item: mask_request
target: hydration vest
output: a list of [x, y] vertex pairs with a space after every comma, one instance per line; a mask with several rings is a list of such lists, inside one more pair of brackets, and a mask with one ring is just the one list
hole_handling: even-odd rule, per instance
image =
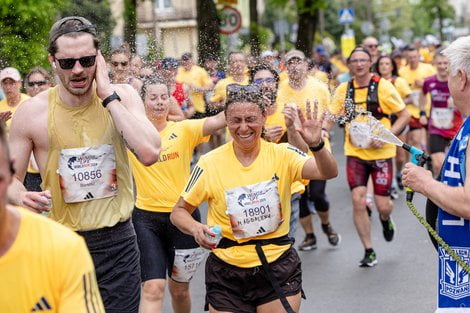
[[[381, 108], [379, 104], [378, 95], [378, 86], [381, 76], [373, 75], [368, 86], [368, 90], [366, 102], [366, 110], [370, 112], [377, 120], [379, 120], [384, 117], [388, 117], [388, 115], [383, 113]], [[352, 78], [348, 83], [347, 91], [346, 96], [346, 115], [349, 121], [353, 120], [357, 114], [355, 110], [355, 105], [365, 103], [363, 102], [354, 102], [354, 95], [355, 91], [354, 87], [353, 80]]]

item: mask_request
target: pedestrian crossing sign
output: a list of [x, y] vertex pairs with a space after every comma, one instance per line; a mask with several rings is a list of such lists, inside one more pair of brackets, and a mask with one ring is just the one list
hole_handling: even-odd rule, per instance
[[352, 24], [354, 20], [354, 9], [352, 8], [344, 8], [339, 10], [339, 23], [343, 25], [350, 24]]

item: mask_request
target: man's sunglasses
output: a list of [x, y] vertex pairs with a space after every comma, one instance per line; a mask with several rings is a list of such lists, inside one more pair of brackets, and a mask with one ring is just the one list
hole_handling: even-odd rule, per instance
[[76, 59], [74, 58], [56, 59], [62, 69], [67, 70], [72, 69], [75, 65], [77, 61], [79, 62], [82, 67], [87, 68], [92, 66], [95, 64], [96, 56], [97, 55], [90, 55], [92, 56], [87, 56]]
[[44, 80], [40, 81], [30, 81], [26, 84], [30, 87], [32, 87], [36, 86], [41, 87], [47, 84], [48, 82], [47, 80]]
[[122, 62], [112, 61], [111, 63], [114, 67], [118, 67], [120, 64], [122, 67], [126, 67], [128, 64], [128, 62]]
[[227, 96], [227, 102], [239, 101], [240, 100], [244, 101], [257, 102], [262, 99], [262, 91], [259, 86], [255, 84], [245, 85], [234, 84], [230, 84], [226, 86]]

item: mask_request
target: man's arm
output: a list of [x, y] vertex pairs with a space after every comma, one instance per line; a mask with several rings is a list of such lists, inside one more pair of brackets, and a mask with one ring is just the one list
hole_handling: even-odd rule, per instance
[[137, 92], [130, 85], [111, 85], [109, 79], [104, 58], [100, 51], [97, 58], [96, 79], [96, 88], [98, 97], [103, 100], [115, 91], [120, 96], [121, 101], [115, 100], [111, 101], [107, 107], [113, 119], [115, 125], [121, 135], [129, 150], [135, 154], [139, 161], [148, 166], [156, 162], [161, 149], [161, 144], [160, 137], [156, 129], [146, 117], [143, 103]]
[[396, 135], [400, 134], [409, 122], [410, 118], [410, 114], [408, 112], [406, 108], [402, 109], [402, 110], [395, 113], [397, 115], [397, 119], [391, 128], [391, 132], [395, 135]]
[[[403, 171], [403, 184], [411, 188], [415, 191], [421, 193], [428, 198], [445, 211], [453, 215], [461, 217], [466, 219], [470, 219], [470, 209], [469, 205], [470, 201], [470, 175], [467, 175], [464, 186], [460, 187], [449, 186], [434, 179], [431, 172], [426, 170], [411, 163], [407, 163]], [[467, 150], [466, 169], [470, 168], [470, 160], [469, 156], [470, 152], [470, 145], [467, 145]]]
[[[419, 120], [422, 125], [427, 125], [428, 121], [427, 117], [424, 115], [420, 115], [422, 114], [420, 113], [425, 111], [426, 101], [426, 95], [424, 91], [422, 90], [419, 95], [419, 104], [420, 116]], [[424, 90], [424, 87], [423, 88]]]

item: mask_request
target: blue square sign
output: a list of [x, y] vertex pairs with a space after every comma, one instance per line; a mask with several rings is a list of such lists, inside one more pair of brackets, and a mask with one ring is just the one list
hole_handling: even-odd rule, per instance
[[352, 24], [354, 20], [354, 9], [352, 8], [344, 8], [339, 10], [339, 23], [343, 25], [350, 24]]

